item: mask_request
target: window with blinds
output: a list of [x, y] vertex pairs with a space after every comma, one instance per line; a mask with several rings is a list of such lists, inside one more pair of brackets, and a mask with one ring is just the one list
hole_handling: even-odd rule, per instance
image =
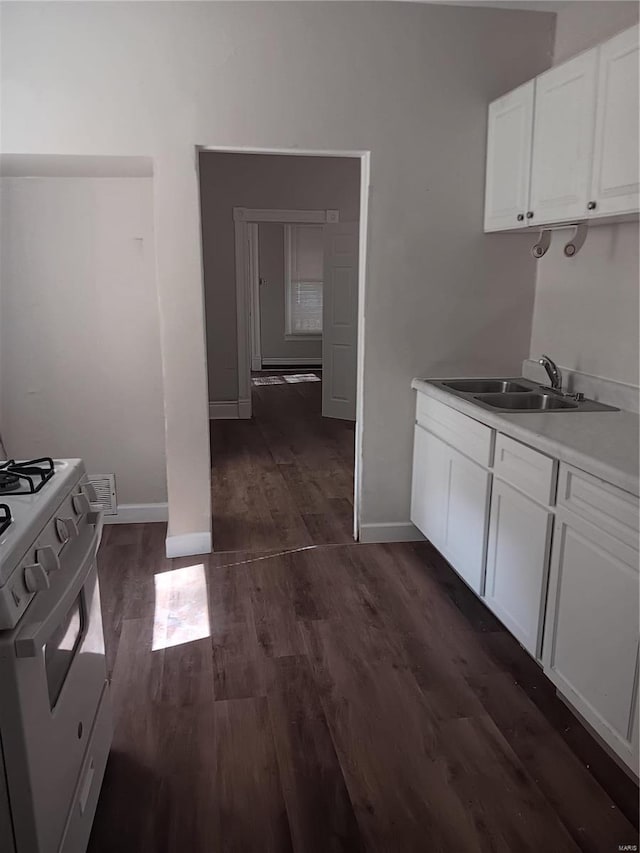
[[285, 333], [286, 337], [309, 336], [321, 336], [322, 332], [323, 297], [323, 229], [321, 225], [286, 225], [285, 230]]

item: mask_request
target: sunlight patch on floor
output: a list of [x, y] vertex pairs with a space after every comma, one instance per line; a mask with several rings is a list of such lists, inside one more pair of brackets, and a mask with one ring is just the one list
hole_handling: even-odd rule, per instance
[[154, 578], [155, 588], [155, 606], [152, 650], [158, 650], [199, 640], [210, 636], [210, 626], [208, 596], [204, 565], [199, 564], [156, 574]]
[[315, 374], [311, 373], [306, 374], [296, 374], [252, 377], [252, 384], [256, 386], [292, 384], [311, 382], [320, 382], [321, 378]]

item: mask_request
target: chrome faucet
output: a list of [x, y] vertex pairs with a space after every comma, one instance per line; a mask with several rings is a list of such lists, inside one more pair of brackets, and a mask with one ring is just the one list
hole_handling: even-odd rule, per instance
[[538, 363], [544, 367], [550, 380], [552, 389], [556, 391], [562, 391], [562, 376], [560, 371], [557, 366], [551, 358], [544, 354], [538, 359]]

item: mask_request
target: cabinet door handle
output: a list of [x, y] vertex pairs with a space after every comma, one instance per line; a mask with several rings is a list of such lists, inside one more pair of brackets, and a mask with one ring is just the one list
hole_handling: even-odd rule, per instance
[[526, 215], [527, 219], [529, 219], [533, 218], [534, 214], [534, 212], [532, 211], [527, 211]]
[[524, 219], [524, 214], [521, 213], [517, 215], [517, 220], [519, 221], [523, 221]]
[[590, 210], [595, 210], [597, 205], [598, 204], [594, 201], [589, 201], [587, 205], [587, 209]]

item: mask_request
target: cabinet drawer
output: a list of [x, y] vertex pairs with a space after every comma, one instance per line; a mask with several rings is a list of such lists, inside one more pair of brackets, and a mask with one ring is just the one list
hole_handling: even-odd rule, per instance
[[561, 464], [560, 469], [558, 495], [558, 505], [566, 508], [575, 514], [594, 524], [636, 550], [639, 546], [639, 499], [635, 496], [569, 465]]
[[485, 466], [490, 466], [492, 457], [494, 430], [444, 404], [418, 391], [416, 405], [416, 418], [417, 422], [468, 457]]
[[494, 468], [494, 474], [522, 491], [530, 497], [546, 506], [554, 503], [557, 468], [557, 461], [529, 447], [502, 434], [497, 434]]

